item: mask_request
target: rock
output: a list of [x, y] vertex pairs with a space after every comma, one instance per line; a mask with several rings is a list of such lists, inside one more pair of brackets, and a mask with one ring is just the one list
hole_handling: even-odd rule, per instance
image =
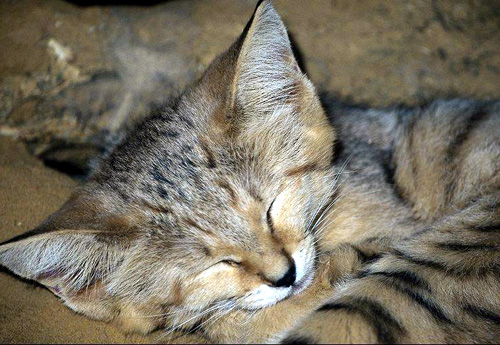
[[[146, 115], [151, 108], [161, 104], [195, 79], [218, 53], [226, 49], [242, 30], [255, 6], [256, 0], [234, 0], [149, 1], [153, 6], [78, 6], [86, 1], [65, 2], [60, 0], [5, 0], [0, 3], [0, 71], [2, 75], [0, 115], [0, 134], [16, 137], [26, 143], [29, 150], [48, 164], [72, 174], [86, 175], [93, 158], [99, 155], [119, 128]], [[394, 103], [417, 104], [438, 97], [456, 96], [482, 98], [500, 97], [500, 6], [498, 2], [482, 1], [433, 1], [389, 2], [380, 0], [357, 2], [346, 0], [277, 0], [274, 4], [286, 22], [302, 56], [305, 69], [320, 91], [332, 93], [345, 100], [377, 106], [384, 106]]]

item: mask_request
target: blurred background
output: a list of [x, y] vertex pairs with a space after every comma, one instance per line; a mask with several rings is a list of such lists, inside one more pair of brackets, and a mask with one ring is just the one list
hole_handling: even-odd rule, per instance
[[[257, 0], [102, 1], [22, 0], [0, 0], [0, 67], [1, 83], [0, 134], [24, 142], [30, 153], [43, 160], [45, 164], [74, 176], [85, 176], [93, 157], [99, 155], [122, 123], [136, 120], [193, 81], [207, 66], [214, 57], [227, 48], [243, 29], [255, 6]], [[439, 97], [470, 97], [483, 99], [500, 97], [500, 1], [490, 0], [411, 0], [407, 1], [377, 0], [275, 0], [275, 6], [285, 21], [298, 48], [306, 71], [319, 90], [349, 102], [371, 106], [385, 106], [396, 103], [410, 105], [420, 104]]]

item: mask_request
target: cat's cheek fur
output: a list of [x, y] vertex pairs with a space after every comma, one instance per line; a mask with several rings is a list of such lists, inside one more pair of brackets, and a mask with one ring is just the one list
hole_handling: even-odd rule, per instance
[[[215, 301], [220, 301], [244, 295], [248, 291], [255, 289], [261, 284], [260, 280], [255, 276], [247, 274], [240, 269], [235, 267], [229, 267], [223, 264], [217, 264], [203, 272], [191, 280], [185, 282], [181, 293], [185, 297], [181, 304], [194, 309], [201, 309], [206, 307]], [[219, 286], [224, 286], [223, 290]]]
[[152, 317], [152, 315], [161, 315], [162, 311], [161, 308], [152, 308], [151, 306], [147, 308], [140, 308], [127, 304], [123, 304], [120, 308], [119, 314], [114, 321], [121, 329], [127, 333], [136, 333], [147, 334], [162, 326], [162, 322], [161, 317]]

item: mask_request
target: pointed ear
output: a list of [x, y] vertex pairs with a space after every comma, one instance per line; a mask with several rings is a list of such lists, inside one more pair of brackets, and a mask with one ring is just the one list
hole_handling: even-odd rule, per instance
[[[88, 200], [82, 201], [82, 197], [74, 197], [39, 227], [27, 233], [8, 241], [0, 246], [0, 264], [21, 277], [37, 281], [45, 286], [64, 301], [69, 307], [90, 317], [100, 319], [112, 319], [114, 311], [106, 290], [106, 284], [116, 272], [128, 251], [134, 236], [125, 219], [118, 221], [119, 217], [108, 214], [104, 211], [97, 215], [96, 203]], [[74, 227], [64, 227], [65, 223]]]
[[295, 106], [299, 106], [305, 96], [316, 98], [314, 89], [311, 83], [301, 71], [292, 51], [291, 44], [284, 23], [269, 1], [262, 1], [258, 5], [254, 14], [241, 37], [242, 42], [235, 67], [235, 71], [232, 89], [232, 104], [234, 109], [241, 110], [245, 113], [269, 113], [286, 104]]
[[325, 166], [330, 163], [335, 133], [325, 114], [313, 85], [299, 67], [293, 53], [285, 25], [269, 1], [265, 0], [260, 3], [240, 38], [226, 54], [230, 56], [237, 55], [234, 61], [227, 69], [232, 71], [229, 108], [224, 114], [230, 114], [228, 132], [236, 136], [238, 142], [253, 148], [255, 152], [278, 171], [286, 169], [280, 162], [293, 162], [297, 165], [306, 164], [317, 166]]

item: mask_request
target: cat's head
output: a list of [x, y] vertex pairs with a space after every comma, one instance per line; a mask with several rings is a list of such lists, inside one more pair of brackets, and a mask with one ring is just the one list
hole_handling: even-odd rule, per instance
[[265, 308], [301, 291], [311, 282], [315, 268], [315, 235], [312, 229], [318, 213], [330, 195], [332, 149], [334, 133], [326, 118], [312, 84], [301, 71], [292, 52], [285, 26], [269, 2], [261, 2], [240, 38], [223, 54], [214, 61], [197, 83], [184, 92], [172, 105], [146, 120], [117, 147], [88, 182], [59, 210], [35, 230], [0, 247], [0, 263], [21, 276], [39, 281], [63, 299], [68, 306], [91, 317], [108, 320], [120, 315], [123, 323], [140, 324], [145, 332], [165, 321], [163, 315], [175, 319], [180, 315], [227, 307], [250, 309]]

